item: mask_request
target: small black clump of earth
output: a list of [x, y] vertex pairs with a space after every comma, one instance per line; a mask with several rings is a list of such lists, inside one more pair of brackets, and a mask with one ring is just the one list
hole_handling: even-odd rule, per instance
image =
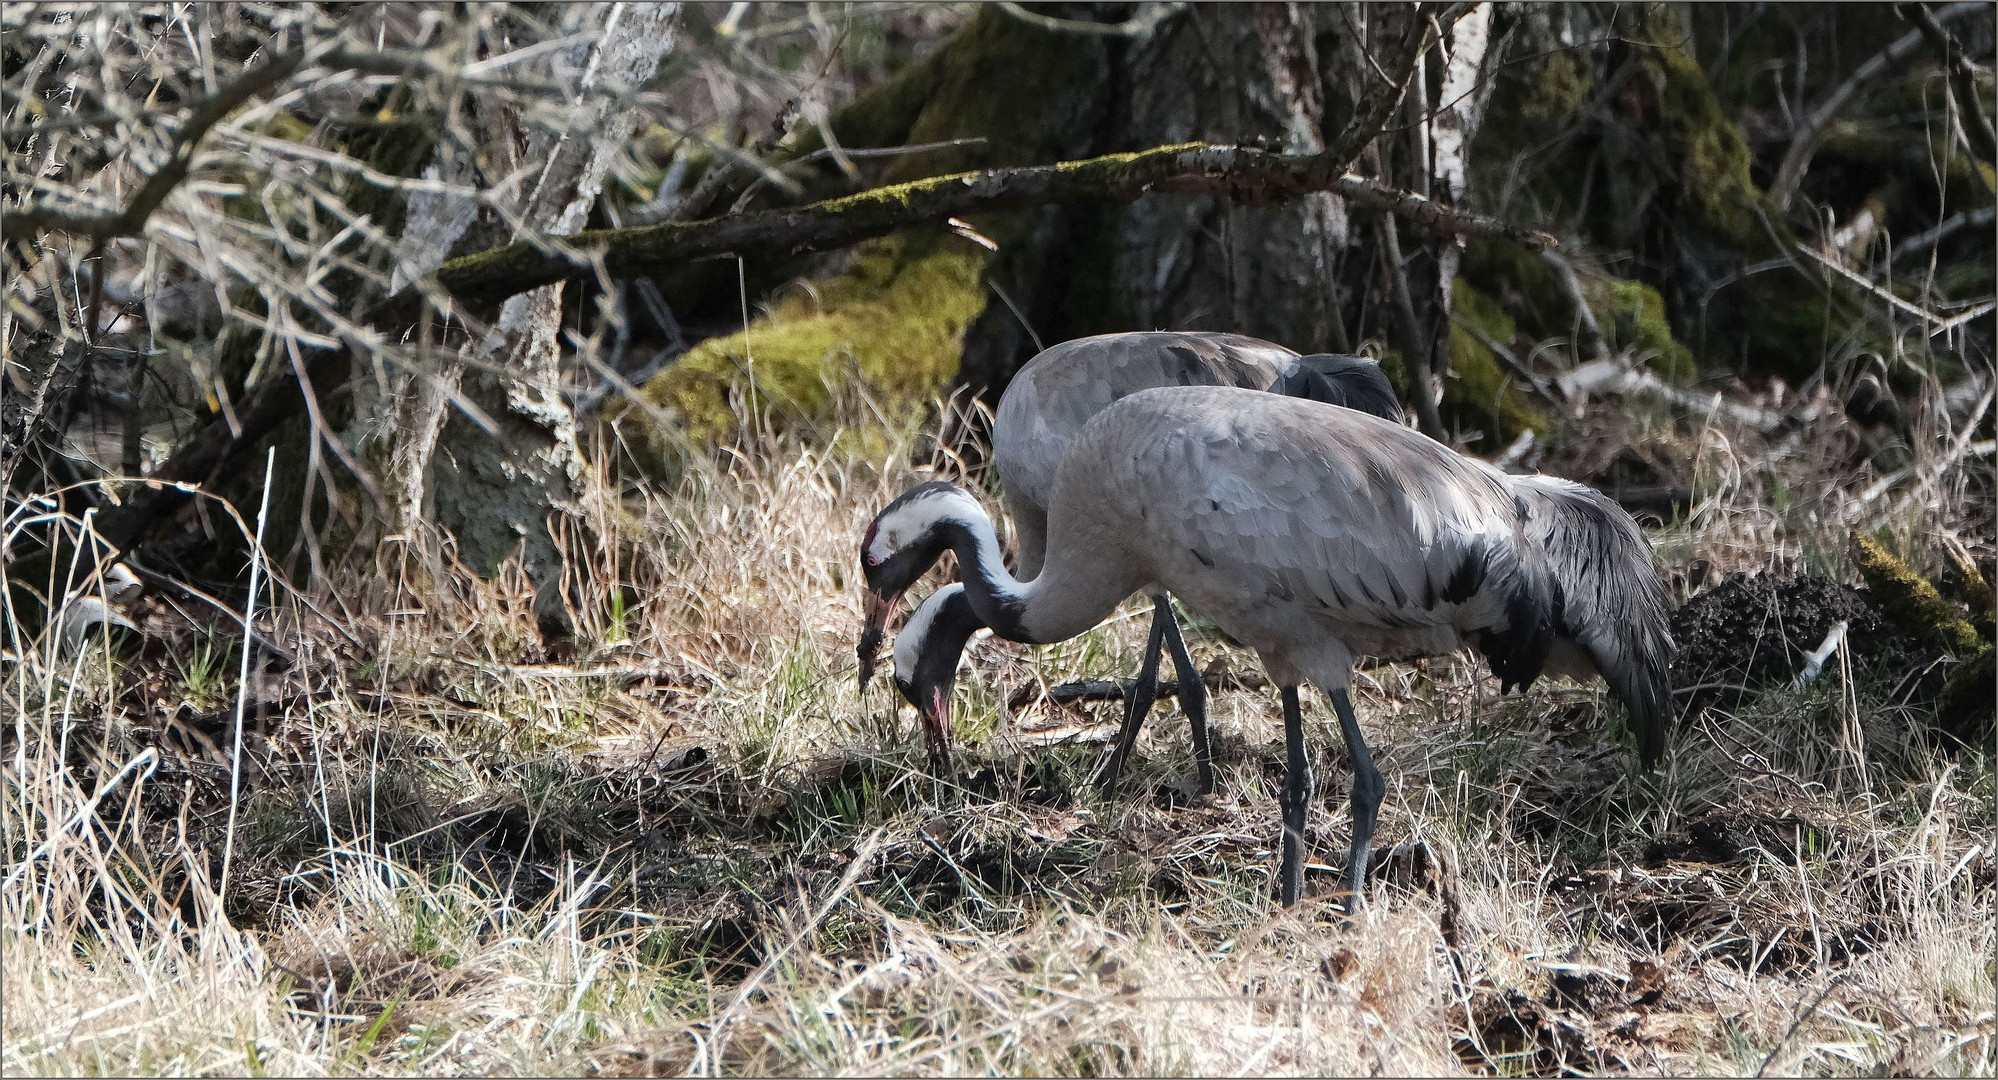
[[1681, 606], [1672, 616], [1672, 633], [1679, 649], [1671, 668], [1673, 686], [1681, 688], [1682, 704], [1690, 714], [1710, 704], [1739, 699], [1745, 690], [1795, 678], [1838, 621], [1847, 622], [1845, 648], [1857, 668], [1898, 672], [1926, 660], [1928, 651], [1889, 620], [1880, 605], [1867, 591], [1815, 575], [1780, 580], [1765, 574], [1734, 576]]

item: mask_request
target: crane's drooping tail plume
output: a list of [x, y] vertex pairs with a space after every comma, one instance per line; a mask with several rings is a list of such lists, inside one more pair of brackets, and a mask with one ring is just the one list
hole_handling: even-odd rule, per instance
[[1630, 713], [1641, 760], [1647, 768], [1655, 766], [1663, 755], [1671, 696], [1668, 671], [1674, 649], [1662, 585], [1653, 567], [1650, 549], [1638, 526], [1621, 507], [1597, 491], [1568, 481], [1544, 476], [1514, 476], [1509, 481], [1530, 512], [1525, 527], [1528, 537], [1546, 552], [1562, 596], [1556, 607], [1559, 633], [1577, 643]]

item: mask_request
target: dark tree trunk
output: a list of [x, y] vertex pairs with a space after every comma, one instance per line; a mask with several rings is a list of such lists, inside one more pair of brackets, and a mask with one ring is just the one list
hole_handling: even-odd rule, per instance
[[[1339, 321], [1334, 266], [1350, 242], [1347, 208], [1335, 195], [1321, 195], [1275, 206], [1245, 206], [1214, 196], [1153, 197], [1127, 206], [1072, 208], [1044, 215], [1019, 252], [994, 269], [990, 280], [1004, 288], [1044, 344], [1088, 334], [1137, 329], [1225, 329], [1274, 340], [1304, 351], [1323, 351], [1351, 343]], [[1186, 141], [1262, 144], [1298, 153], [1323, 149], [1324, 104], [1317, 76], [1319, 36], [1308, 13], [1291, 4], [1245, 6], [1194, 5], [1147, 37], [1108, 44], [1102, 104], [1091, 127], [1090, 153], [1126, 152]], [[995, 398], [1014, 371], [1037, 351], [1019, 316], [1002, 302], [988, 308], [967, 336], [959, 380]], [[1007, 28], [1013, 35], [1055, 33], [1021, 25]]]
[[[1460, 199], [1482, 94], [1428, 111], [1448, 74], [1455, 38], [1436, 43], [1432, 27], [1490, 18], [1485, 6], [1278, 5], [1190, 5], [1138, 35], [1106, 36], [1040, 25], [992, 6], [895, 81], [840, 111], [831, 127], [844, 147], [891, 147], [975, 138], [983, 143], [895, 158], [867, 181], [891, 182], [985, 166], [1046, 163], [1199, 141], [1358, 157], [1384, 126], [1424, 149], [1388, 153], [1394, 172], [1373, 174], [1451, 204]], [[1262, 337], [1305, 352], [1371, 350], [1410, 391], [1430, 433], [1445, 436], [1433, 399], [1456, 394], [1450, 301], [1459, 243], [1403, 227], [1416, 304], [1413, 321], [1396, 325], [1396, 298], [1412, 298], [1381, 254], [1385, 215], [1329, 193], [1258, 204], [1218, 195], [1156, 191], [1135, 201], [970, 215], [970, 225], [996, 252], [945, 234], [941, 256], [979, 259], [977, 285], [944, 376], [994, 402], [1018, 368], [1047, 344], [1096, 333], [1152, 329], [1229, 331]], [[722, 392], [697, 387], [742, 378], [753, 350], [762, 401], [783, 398], [767, 376], [784, 324], [802, 314], [773, 309], [752, 351], [741, 334], [714, 341], [649, 386], [648, 397], [693, 416], [696, 432], [717, 430], [699, 418], [727, 413]], [[871, 247], [858, 268], [852, 255], [824, 259], [816, 276], [797, 263], [748, 267], [750, 282], [817, 276], [815, 291], [832, 296], [921, 273], [941, 255], [936, 240]], [[850, 353], [879, 398], [900, 394], [920, 400], [940, 387], [907, 375], [912, 362], [882, 343], [911, 335], [896, 323], [848, 338]], [[736, 279], [703, 282], [697, 269], [662, 282], [694, 323], [740, 312]], [[1516, 394], [1488, 371], [1474, 399], [1458, 403], [1468, 430], [1508, 430], [1482, 419]], [[1424, 43], [1433, 52], [1431, 86], [1396, 112]], [[1124, 18], [1128, 11], [1078, 5], [1040, 9], [1071, 18]], [[1443, 161], [1427, 148], [1446, 121], [1457, 139]], [[822, 339], [800, 334], [816, 353], [789, 358], [795, 369], [817, 364]], [[1481, 32], [1468, 69], [1457, 82], [1475, 86], [1483, 51]], [[807, 192], [822, 197], [840, 186], [824, 174]], [[809, 136], [788, 151], [803, 155], [821, 144]], [[1439, 167], [1451, 177], [1446, 191], [1430, 181]], [[1514, 405], [1513, 427], [1532, 420]]]

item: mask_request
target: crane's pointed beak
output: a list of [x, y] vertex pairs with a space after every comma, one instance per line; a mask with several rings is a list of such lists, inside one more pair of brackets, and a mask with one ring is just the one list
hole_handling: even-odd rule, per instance
[[945, 687], [933, 687], [930, 692], [927, 704], [917, 706], [928, 746], [933, 769], [940, 776], [948, 776], [950, 767], [950, 740], [949, 736], [952, 712], [950, 694]]
[[901, 594], [884, 594], [868, 588], [865, 595], [865, 625], [857, 646], [857, 654], [859, 669], [859, 688], [863, 695], [874, 673], [881, 644], [885, 636], [887, 625], [897, 610], [901, 600]]

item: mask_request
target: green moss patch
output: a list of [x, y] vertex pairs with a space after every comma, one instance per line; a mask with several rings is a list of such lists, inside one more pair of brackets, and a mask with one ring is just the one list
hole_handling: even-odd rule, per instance
[[[1549, 425], [1546, 418], [1521, 398], [1516, 378], [1502, 366], [1496, 354], [1475, 335], [1453, 319], [1448, 346], [1453, 377], [1445, 380], [1440, 411], [1447, 425], [1462, 430], [1476, 427], [1496, 436], [1497, 445], [1508, 443], [1526, 429], [1543, 430]], [[1457, 318], [1472, 324], [1494, 341], [1509, 345], [1517, 336], [1517, 325], [1498, 302], [1459, 277], [1453, 288], [1453, 309]]]
[[1897, 624], [1926, 643], [1957, 656], [1968, 656], [1980, 648], [1981, 643], [1975, 630], [1963, 614], [1945, 600], [1935, 587], [1877, 541], [1863, 534], [1853, 536], [1853, 555], [1868, 586]]
[[954, 237], [898, 234], [858, 246], [847, 269], [782, 295], [749, 330], [706, 341], [646, 385], [645, 396], [680, 421], [694, 441], [711, 441], [731, 435], [748, 396], [757, 410], [801, 420], [827, 417], [833, 401], [832, 385], [853, 376], [882, 404], [889, 407], [921, 401], [943, 389], [956, 374], [964, 331], [986, 306], [982, 277], [989, 255]]
[[1690, 350], [1674, 337], [1663, 299], [1658, 290], [1640, 281], [1611, 278], [1585, 285], [1584, 290], [1603, 330], [1615, 348], [1632, 350], [1639, 359], [1647, 360], [1662, 377], [1672, 381], [1687, 381], [1697, 374], [1697, 366]]

